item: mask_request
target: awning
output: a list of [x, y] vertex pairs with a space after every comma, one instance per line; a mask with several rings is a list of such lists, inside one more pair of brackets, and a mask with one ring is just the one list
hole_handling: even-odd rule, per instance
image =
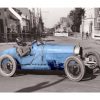
[[9, 13], [9, 17], [13, 19], [20, 20], [21, 22], [22, 18], [13, 8], [8, 8]]

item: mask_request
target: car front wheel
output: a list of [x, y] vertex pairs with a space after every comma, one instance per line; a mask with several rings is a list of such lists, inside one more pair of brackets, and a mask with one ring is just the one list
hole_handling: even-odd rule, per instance
[[87, 63], [90, 65], [88, 67], [91, 69], [96, 69], [94, 68], [99, 67], [100, 69], [100, 60], [99, 62], [100, 57], [98, 53], [95, 51], [87, 51], [89, 52], [85, 53], [84, 57], [86, 58], [84, 59], [88, 59]]
[[16, 70], [16, 62], [14, 58], [12, 56], [8, 55], [2, 55], [0, 58], [0, 74], [3, 76], [10, 77], [14, 75]]
[[75, 56], [70, 56], [72, 57], [68, 57], [65, 62], [64, 65], [65, 74], [66, 74], [69, 79], [73, 81], [77, 81], [77, 82], [82, 80], [84, 76], [85, 72], [85, 67], [83, 63], [80, 58], [79, 58]]

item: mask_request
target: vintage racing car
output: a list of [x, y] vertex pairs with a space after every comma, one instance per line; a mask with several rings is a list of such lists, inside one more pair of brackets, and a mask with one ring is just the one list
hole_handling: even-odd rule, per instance
[[[5, 50], [1, 52], [0, 53], [0, 73], [2, 76], [6, 76], [9, 77], [14, 75], [17, 69], [32, 70], [54, 70], [58, 69], [60, 70], [64, 70], [66, 75], [70, 80], [74, 81], [78, 81], [82, 80], [85, 74], [86, 66], [87, 66], [92, 69], [99, 65], [98, 64], [97, 59], [95, 60], [89, 61], [89, 57], [91, 56], [87, 56], [87, 57], [83, 59], [82, 53], [83, 51], [82, 47], [70, 44], [63, 44], [49, 43], [45, 43], [41, 42], [33, 41], [31, 45], [27, 45], [21, 38], [17, 38], [16, 40], [17, 46], [15, 46], [12, 48]], [[92, 65], [93, 68], [89, 67]]]

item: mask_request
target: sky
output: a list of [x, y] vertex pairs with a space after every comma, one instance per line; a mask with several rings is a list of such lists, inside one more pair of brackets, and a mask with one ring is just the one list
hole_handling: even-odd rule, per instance
[[42, 16], [44, 24], [44, 26], [48, 28], [52, 28], [55, 24], [58, 24], [56, 23], [60, 21], [60, 17], [67, 17], [67, 16], [72, 9], [75, 9], [73, 8], [44, 8], [40, 9], [42, 10]]

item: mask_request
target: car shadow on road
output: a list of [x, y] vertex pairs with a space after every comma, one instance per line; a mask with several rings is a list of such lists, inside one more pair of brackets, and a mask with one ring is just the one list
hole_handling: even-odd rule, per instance
[[95, 79], [97, 76], [97, 75], [88, 74], [86, 75], [85, 76], [82, 80], [83, 81], [87, 81]]
[[92, 71], [88, 73], [86, 73], [83, 79], [82, 80], [82, 81], [86, 81], [95, 79], [96, 77], [100, 75], [100, 69], [98, 69], [98, 70], [94, 72]]
[[34, 86], [24, 88], [17, 91], [15, 92], [34, 92], [39, 90], [45, 88], [55, 85], [65, 80], [66, 78], [67, 77], [63, 77], [63, 78], [54, 82], [50, 83], [48, 82], [50, 81], [44, 82], [42, 82]]
[[[18, 73], [13, 76], [15, 77], [19, 77], [27, 75], [55, 75], [62, 78], [66, 77], [65, 72], [61, 70], [56, 70], [52, 71], [54, 70], [48, 71], [40, 71], [34, 70], [36, 71], [28, 70], [24, 70], [22, 71], [16, 72]], [[86, 72], [86, 73], [83, 79], [81, 80], [83, 81], [87, 81], [95, 79], [96, 77], [100, 75], [100, 70], [96, 71], [94, 74], [91, 72]]]
[[14, 76], [14, 77], [18, 77], [28, 75], [56, 75], [60, 77], [66, 76], [65, 75], [64, 71], [60, 70], [48, 70], [50, 71], [46, 70], [48, 71], [44, 70], [46, 71], [33, 70], [20, 70], [18, 71], [17, 71], [15, 75]]

